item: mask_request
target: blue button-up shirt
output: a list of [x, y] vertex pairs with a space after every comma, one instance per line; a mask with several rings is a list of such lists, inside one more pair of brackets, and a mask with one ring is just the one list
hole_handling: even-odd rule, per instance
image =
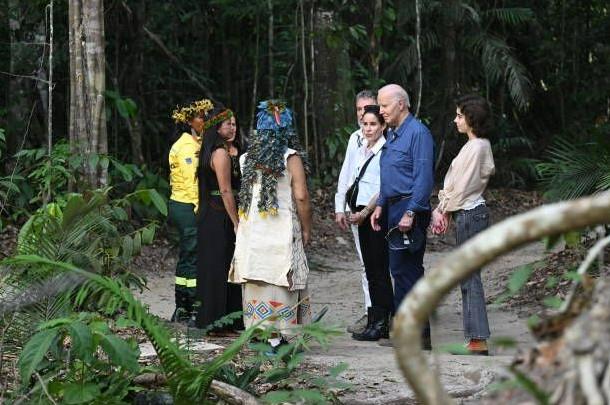
[[430, 210], [430, 197], [433, 187], [433, 181], [434, 141], [429, 129], [410, 113], [402, 124], [394, 130], [390, 129], [387, 134], [387, 140], [383, 147], [380, 162], [381, 179], [380, 194], [376, 205], [384, 206], [389, 198], [407, 195], [411, 195], [404, 210], [421, 211]]

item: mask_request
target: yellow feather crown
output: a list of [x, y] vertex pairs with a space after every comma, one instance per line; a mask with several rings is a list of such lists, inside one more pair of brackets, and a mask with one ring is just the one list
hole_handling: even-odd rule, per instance
[[187, 123], [197, 116], [202, 116], [214, 108], [213, 103], [208, 99], [203, 99], [194, 102], [188, 106], [181, 107], [177, 106], [173, 111], [171, 116], [175, 123]]

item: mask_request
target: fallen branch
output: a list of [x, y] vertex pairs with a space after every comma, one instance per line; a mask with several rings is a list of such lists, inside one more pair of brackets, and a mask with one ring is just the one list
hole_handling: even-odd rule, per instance
[[[217, 380], [213, 380], [210, 386], [210, 393], [220, 398], [227, 403], [231, 405], [260, 405], [259, 401], [251, 394], [241, 389], [226, 383]], [[164, 374], [156, 373], [144, 373], [134, 378], [133, 383], [139, 385], [149, 387], [161, 385], [165, 384], [167, 380]]]
[[518, 247], [546, 236], [562, 233], [591, 225], [610, 222], [610, 192], [604, 192], [591, 197], [543, 206], [520, 215], [509, 218], [478, 234], [441, 260], [417, 283], [401, 304], [394, 319], [393, 336], [398, 361], [404, 375], [420, 401], [426, 404], [443, 404], [454, 402], [443, 388], [437, 373], [430, 369], [427, 359], [421, 351], [420, 333], [424, 320], [428, 318], [444, 296], [460, 282], [497, 257]]

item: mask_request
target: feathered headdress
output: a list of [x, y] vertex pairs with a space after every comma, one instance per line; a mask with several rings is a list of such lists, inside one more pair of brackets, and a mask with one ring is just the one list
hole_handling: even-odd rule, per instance
[[260, 171], [261, 179], [260, 197], [257, 206], [259, 212], [262, 216], [271, 215], [277, 215], [278, 204], [277, 197], [277, 180], [284, 175], [285, 169], [284, 155], [288, 147], [294, 149], [300, 153], [301, 149], [297, 135], [293, 125], [293, 118], [292, 111], [287, 107], [285, 102], [278, 100], [262, 101], [258, 106], [256, 131], [252, 136], [250, 145], [245, 159], [239, 198], [239, 213], [241, 217], [246, 217], [252, 200], [252, 189]]
[[185, 124], [189, 122], [198, 115], [203, 116], [208, 112], [214, 108], [213, 103], [208, 99], [204, 99], [193, 102], [191, 105], [181, 107], [177, 106], [173, 111], [171, 116], [175, 123], [183, 123]]

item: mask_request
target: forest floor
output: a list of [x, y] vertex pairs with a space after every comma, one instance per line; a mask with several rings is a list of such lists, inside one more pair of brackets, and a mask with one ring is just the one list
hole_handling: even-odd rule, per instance
[[[489, 357], [451, 355], [441, 349], [443, 345], [463, 343], [460, 289], [453, 290], [444, 300], [432, 322], [432, 338], [434, 350], [429, 359], [437, 366], [446, 389], [456, 397], [469, 401], [481, 402], [490, 394], [489, 387], [491, 383], [509, 375], [507, 368], [519, 353], [535, 343], [527, 325], [529, 316], [537, 316], [545, 311], [544, 298], [558, 293], [561, 298], [568, 284], [561, 279], [554, 283], [547, 282], [554, 272], [572, 265], [579, 255], [566, 255], [564, 251], [547, 252], [542, 242], [536, 242], [501, 257], [485, 268], [482, 275], [486, 293], [492, 338], [513, 340], [517, 346], [507, 347], [491, 344]], [[330, 193], [319, 191], [313, 195], [315, 211], [314, 236], [308, 254], [311, 270], [309, 282], [314, 314], [326, 305], [330, 308], [324, 319], [327, 323], [341, 326], [342, 330], [363, 313], [363, 298], [360, 277], [361, 272], [350, 232], [342, 232], [334, 225]], [[373, 343], [353, 341], [347, 332], [334, 339], [328, 349], [315, 348], [306, 355], [306, 365], [322, 372], [344, 361], [350, 366], [341, 376], [352, 388], [338, 392], [340, 402], [349, 404], [400, 403], [415, 403], [414, 395], [400, 372], [392, 348]], [[148, 289], [140, 296], [152, 312], [167, 320], [173, 310], [173, 274], [177, 251], [168, 242], [163, 240], [140, 259], [139, 266], [148, 280]], [[536, 193], [505, 189], [488, 191], [487, 202], [491, 210], [493, 223], [540, 205], [541, 201]], [[536, 271], [519, 294], [501, 303], [497, 300], [506, 290], [509, 277], [516, 268], [528, 264], [535, 264]], [[425, 257], [425, 267], [429, 268], [447, 252], [454, 248], [454, 235], [450, 233], [441, 237], [430, 237]], [[226, 339], [210, 337], [205, 341], [223, 346], [228, 343]]]

